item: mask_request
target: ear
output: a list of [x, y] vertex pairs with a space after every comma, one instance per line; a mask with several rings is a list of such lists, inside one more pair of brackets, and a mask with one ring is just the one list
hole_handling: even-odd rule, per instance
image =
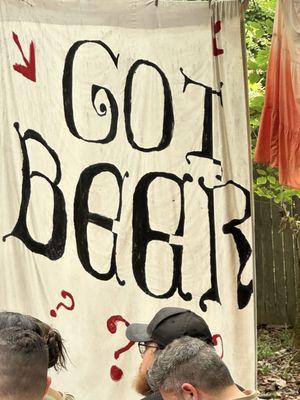
[[188, 383], [184, 383], [181, 387], [184, 400], [199, 400], [201, 399], [197, 390], [193, 385]]
[[45, 389], [45, 393], [46, 395], [50, 387], [51, 383], [51, 377], [49, 376], [47, 376], [46, 387]]

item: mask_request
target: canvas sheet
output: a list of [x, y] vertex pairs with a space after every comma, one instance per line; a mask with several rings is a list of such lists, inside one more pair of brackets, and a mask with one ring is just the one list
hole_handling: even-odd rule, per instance
[[0, 304], [2, 310], [15, 310], [31, 314], [55, 326], [63, 335], [69, 354], [68, 371], [53, 375], [53, 387], [73, 393], [78, 399], [112, 398], [139, 399], [130, 386], [140, 362], [137, 345], [115, 358], [114, 352], [126, 345], [125, 322], [148, 322], [159, 308], [166, 306], [182, 306], [197, 312], [206, 320], [215, 336], [216, 349], [231, 369], [235, 381], [246, 387], [253, 387], [255, 382], [255, 321], [253, 283], [252, 224], [250, 208], [250, 165], [243, 52], [240, 23], [241, 13], [239, 1], [207, 2], [158, 1], [143, 0], [78, 1], [0, 0], [1, 80], [0, 134], [1, 146], [1, 192], [0, 203], [1, 261]]

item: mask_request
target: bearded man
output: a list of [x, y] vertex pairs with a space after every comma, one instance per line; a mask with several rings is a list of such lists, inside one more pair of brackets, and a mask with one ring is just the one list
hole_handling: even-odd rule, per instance
[[147, 373], [153, 364], [155, 356], [163, 349], [175, 339], [185, 336], [193, 337], [201, 340], [213, 347], [212, 335], [208, 326], [202, 318], [190, 310], [176, 307], [166, 307], [157, 312], [149, 324], [134, 323], [129, 325], [126, 331], [126, 335], [129, 340], [138, 343], [139, 348], [142, 359], [137, 376], [134, 383], [136, 391], [146, 397], [142, 400], [162, 400], [161, 394], [157, 391], [153, 392], [150, 387], [147, 380]]

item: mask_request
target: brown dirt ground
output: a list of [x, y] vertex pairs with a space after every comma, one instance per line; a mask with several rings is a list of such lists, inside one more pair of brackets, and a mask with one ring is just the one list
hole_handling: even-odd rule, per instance
[[300, 363], [294, 361], [295, 353], [292, 348], [293, 330], [286, 327], [263, 326], [258, 328], [258, 383], [259, 397], [263, 399], [282, 399], [280, 400], [300, 399]]

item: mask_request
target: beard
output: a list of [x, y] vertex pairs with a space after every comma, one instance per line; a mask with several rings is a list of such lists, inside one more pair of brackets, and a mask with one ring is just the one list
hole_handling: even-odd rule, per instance
[[151, 389], [148, 383], [146, 375], [146, 372], [143, 371], [142, 366], [143, 365], [140, 365], [137, 376], [136, 377], [134, 381], [134, 388], [137, 392], [138, 393], [144, 396], [145, 396], [150, 393], [151, 393]]

